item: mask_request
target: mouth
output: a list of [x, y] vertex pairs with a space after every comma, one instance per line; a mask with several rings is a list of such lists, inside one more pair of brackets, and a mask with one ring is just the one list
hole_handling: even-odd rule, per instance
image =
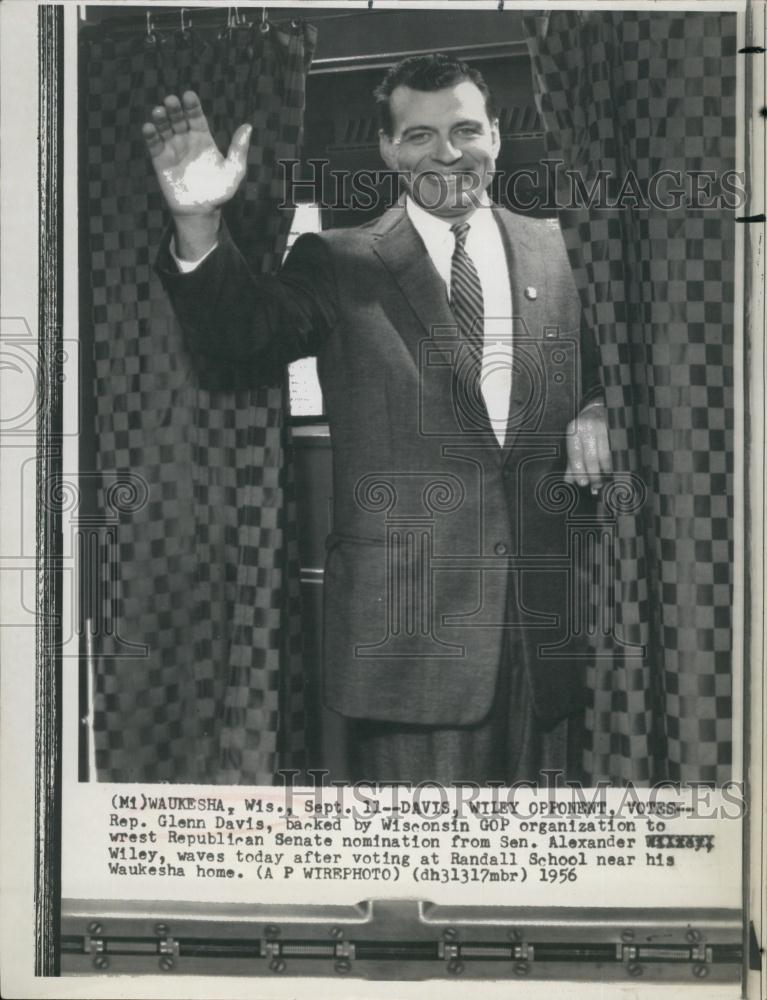
[[432, 171], [428, 174], [436, 183], [448, 185], [452, 187], [460, 186], [468, 190], [478, 186], [480, 178], [475, 172], [469, 171], [461, 171], [446, 173]]
[[462, 211], [469, 207], [478, 205], [483, 191], [486, 185], [481, 175], [474, 170], [466, 169], [446, 171], [432, 169], [411, 174], [412, 189], [415, 199], [425, 207], [433, 211], [437, 210]]

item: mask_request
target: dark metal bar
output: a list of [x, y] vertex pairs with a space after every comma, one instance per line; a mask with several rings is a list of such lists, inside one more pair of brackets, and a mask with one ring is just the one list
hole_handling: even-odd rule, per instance
[[36, 720], [35, 769], [35, 975], [44, 977], [59, 974], [60, 895], [61, 747], [61, 575], [57, 570], [61, 556], [61, 510], [49, 498], [49, 484], [61, 475], [62, 405], [61, 393], [63, 298], [63, 39], [64, 7], [45, 4], [38, 9], [39, 99], [39, 262], [37, 455], [36, 472], [36, 618]]

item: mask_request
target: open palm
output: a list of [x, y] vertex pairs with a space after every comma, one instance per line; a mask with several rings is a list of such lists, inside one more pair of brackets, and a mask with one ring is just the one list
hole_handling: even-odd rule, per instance
[[177, 216], [206, 215], [232, 198], [245, 175], [247, 151], [251, 133], [250, 125], [242, 125], [235, 132], [226, 157], [222, 155], [213, 138], [197, 94], [187, 90], [180, 99], [175, 95], [170, 95], [152, 111], [151, 120], [143, 125], [142, 132], [162, 191], [171, 212]]

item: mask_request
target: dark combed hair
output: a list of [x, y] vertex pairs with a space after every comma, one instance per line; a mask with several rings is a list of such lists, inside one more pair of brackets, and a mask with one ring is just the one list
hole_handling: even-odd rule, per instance
[[414, 90], [432, 92], [453, 86], [466, 80], [475, 84], [485, 98], [486, 113], [491, 122], [498, 117], [494, 98], [480, 72], [461, 60], [454, 59], [442, 53], [411, 56], [391, 67], [384, 78], [374, 91], [379, 126], [386, 135], [392, 136], [393, 125], [391, 113], [390, 95], [397, 86], [406, 86]]

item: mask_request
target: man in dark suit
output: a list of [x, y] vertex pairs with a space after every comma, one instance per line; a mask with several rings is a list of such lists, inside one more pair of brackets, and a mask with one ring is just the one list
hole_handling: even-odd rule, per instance
[[351, 719], [353, 776], [368, 780], [535, 781], [542, 766], [577, 776], [583, 689], [581, 651], [570, 631], [567, 511], [556, 495], [565, 478], [596, 488], [610, 463], [595, 344], [581, 330], [580, 308], [557, 224], [512, 214], [491, 204], [486, 194], [501, 141], [492, 97], [478, 72], [445, 56], [412, 57], [392, 69], [376, 92], [381, 119], [380, 150], [386, 165], [405, 180], [406, 196], [379, 219], [359, 228], [301, 237], [277, 277], [254, 277], [221, 222], [220, 206], [232, 197], [244, 174], [249, 127], [236, 130], [226, 159], [216, 149], [197, 95], [170, 96], [154, 110], [143, 134], [175, 224], [158, 257], [158, 269], [191, 346], [212, 364], [246, 368], [263, 383], [278, 377], [287, 361], [316, 354], [333, 446], [334, 516], [325, 569], [324, 689], [327, 705]]

